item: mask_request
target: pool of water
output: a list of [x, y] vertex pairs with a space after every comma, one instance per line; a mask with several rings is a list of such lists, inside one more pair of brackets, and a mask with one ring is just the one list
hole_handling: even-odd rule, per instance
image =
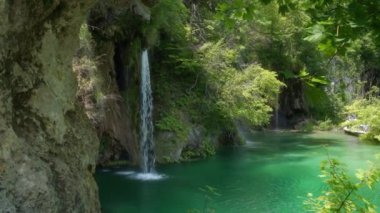
[[[272, 212], [285, 213], [304, 212], [303, 203], [307, 193], [317, 194], [325, 188], [318, 176], [320, 172], [319, 167], [321, 161], [326, 160], [328, 156], [338, 159], [346, 164], [352, 173], [359, 168], [365, 168], [368, 160], [374, 159], [375, 154], [380, 153], [380, 146], [359, 144], [356, 138], [342, 134], [330, 133], [321, 133], [307, 134], [283, 132], [260, 132], [258, 133], [244, 133], [246, 144], [241, 147], [229, 148], [221, 151], [215, 156], [206, 160], [188, 163], [158, 166], [157, 170], [162, 176], [145, 181], [138, 178], [133, 168], [121, 168], [110, 170], [99, 170], [96, 175], [99, 189], [102, 211], [106, 213], [165, 213], [202, 212], [208, 208], [218, 213], [249, 213]], [[376, 203], [380, 204], [380, 190], [366, 195]], [[216, 192], [210, 192], [209, 187], [215, 188]]]

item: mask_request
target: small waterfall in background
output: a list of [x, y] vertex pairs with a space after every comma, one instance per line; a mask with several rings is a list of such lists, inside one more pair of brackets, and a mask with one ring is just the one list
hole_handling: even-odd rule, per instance
[[149, 173], [154, 172], [154, 168], [155, 156], [154, 152], [153, 131], [153, 122], [152, 118], [153, 106], [153, 102], [151, 86], [150, 77], [150, 72], [148, 52], [147, 50], [143, 50], [141, 58], [141, 77], [140, 90], [141, 94], [140, 117], [140, 150], [142, 159], [141, 160], [141, 166], [144, 173]]
[[279, 128], [279, 100], [280, 102], [279, 97], [279, 95], [277, 95], [277, 102], [275, 108], [275, 116], [274, 114], [275, 118], [275, 130], [278, 130]]

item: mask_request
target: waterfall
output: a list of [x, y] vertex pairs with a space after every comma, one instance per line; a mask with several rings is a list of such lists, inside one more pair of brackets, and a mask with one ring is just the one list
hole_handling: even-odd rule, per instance
[[277, 107], [275, 110], [275, 130], [278, 130], [279, 128], [279, 111]]
[[149, 173], [154, 172], [154, 168], [155, 156], [154, 152], [153, 131], [152, 110], [153, 112], [153, 102], [150, 78], [150, 69], [149, 65], [148, 50], [143, 50], [141, 58], [141, 70], [140, 91], [141, 95], [140, 116], [140, 142], [141, 162], [141, 166], [144, 173]]
[[277, 98], [277, 100], [275, 108], [275, 116], [274, 114], [275, 118], [275, 130], [278, 130], [279, 128], [279, 100], [280, 102], [279, 97], [279, 96], [278, 94], [276, 100]]

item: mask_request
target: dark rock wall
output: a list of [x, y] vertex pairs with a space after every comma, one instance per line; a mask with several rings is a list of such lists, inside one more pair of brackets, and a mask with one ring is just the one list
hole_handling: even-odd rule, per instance
[[87, 105], [86, 110], [87, 115], [92, 118], [93, 124], [97, 128], [98, 135], [101, 140], [101, 146], [98, 161], [99, 165], [106, 165], [115, 161], [128, 162], [134, 165], [138, 165], [140, 159], [139, 155], [138, 132], [139, 121], [138, 117], [139, 103], [139, 80], [141, 49], [148, 48], [144, 44], [145, 36], [143, 32], [145, 27], [150, 24], [150, 8], [157, 2], [153, 0], [142, 1], [138, 0], [129, 0], [123, 1], [114, 0], [110, 1], [99, 1], [90, 9], [87, 24], [93, 40], [92, 55], [90, 58], [96, 63], [96, 70], [93, 76], [88, 77], [87, 81], [96, 81], [95, 85], [96, 89], [81, 103], [91, 102], [89, 97], [97, 93], [99, 94], [91, 104]]
[[145, 17], [139, 14], [136, 4], [143, 6], [140, 1], [134, 0], [116, 4], [112, 2], [99, 2], [90, 11], [88, 22], [90, 32], [94, 41], [93, 52], [97, 67], [96, 75], [99, 80], [97, 84], [98, 90], [101, 91], [103, 98], [97, 100], [98, 109], [92, 113], [97, 115], [97, 120], [94, 124], [98, 130], [98, 134], [101, 139], [101, 144], [100, 155], [98, 161], [99, 165], [107, 165], [112, 161], [127, 160], [130, 164], [138, 165], [139, 161], [138, 126], [139, 86], [138, 78], [139, 74], [139, 65], [141, 45], [140, 40], [143, 36], [139, 31], [142, 26], [138, 23], [146, 22]]
[[278, 116], [279, 116], [278, 121], [279, 128], [293, 128], [300, 122], [307, 118], [308, 114], [308, 108], [307, 104], [305, 100], [304, 87], [303, 83], [299, 80], [293, 79], [291, 80], [285, 80], [286, 86], [281, 93], [279, 97]]

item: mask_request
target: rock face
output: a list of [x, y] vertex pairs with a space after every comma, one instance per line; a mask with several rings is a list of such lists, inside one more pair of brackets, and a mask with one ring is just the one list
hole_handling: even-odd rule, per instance
[[[117, 85], [126, 85], [127, 81], [117, 75], [119, 67], [115, 61], [119, 62], [120, 54], [117, 47], [113, 41], [96, 38], [88, 32], [90, 34], [92, 46], [90, 47], [83, 46], [74, 59], [74, 70], [77, 76], [79, 83], [79, 87], [78, 98], [85, 108], [86, 113], [92, 122], [92, 125], [97, 129], [97, 134], [101, 141], [97, 163], [100, 165], [107, 165], [110, 161], [127, 160], [134, 164], [137, 164], [138, 153], [138, 149], [136, 129], [132, 126], [131, 115], [131, 111], [122, 92]], [[119, 72], [124, 74], [124, 68]], [[137, 102], [135, 99], [130, 102]]]
[[204, 158], [211, 155], [215, 154], [215, 150], [218, 143], [217, 138], [206, 135], [206, 130], [201, 126], [190, 124], [190, 128], [186, 132], [186, 137], [182, 139], [175, 132], [165, 131], [158, 131], [156, 134], [156, 154], [158, 163], [165, 163], [185, 161], [190, 161]]
[[280, 95], [278, 116], [279, 128], [293, 128], [299, 123], [303, 121], [307, 118], [308, 112], [308, 107], [305, 98], [305, 94], [304, 87], [302, 82], [297, 80], [297, 81], [293, 79], [292, 81], [288, 80], [285, 80], [286, 86], [283, 90], [282, 94]]
[[95, 132], [76, 100], [76, 80], [71, 65], [73, 56], [79, 44], [78, 37], [80, 25], [85, 19], [84, 15], [91, 5], [92, 0], [66, 0], [32, 1], [12, 0], [14, 1], [0, 1], [0, 212], [100, 212], [96, 182], [93, 177], [98, 149], [98, 140]]
[[[149, 9], [146, 5], [150, 6], [155, 3], [151, 1], [129, 0], [131, 1], [100, 1], [91, 8], [88, 19], [88, 28], [92, 44], [86, 54], [77, 54], [78, 64], [75, 68], [80, 84], [79, 98], [85, 106], [86, 112], [91, 119], [93, 124], [97, 130], [98, 135], [101, 140], [101, 146], [98, 160], [98, 164], [102, 165], [106, 165], [114, 161], [123, 161], [127, 160], [130, 164], [138, 165], [140, 160], [139, 153], [138, 135], [139, 87], [139, 77], [141, 50], [144, 37], [141, 31], [143, 25], [148, 23], [150, 18], [150, 13]], [[94, 61], [94, 70], [86, 69], [81, 61], [84, 57]]]

